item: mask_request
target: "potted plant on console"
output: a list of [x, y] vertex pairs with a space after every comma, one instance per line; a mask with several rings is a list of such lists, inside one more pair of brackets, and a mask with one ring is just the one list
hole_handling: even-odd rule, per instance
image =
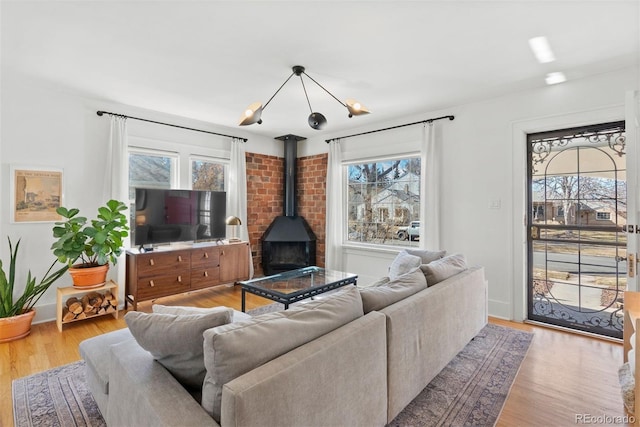
[[55, 271], [51, 272], [58, 261], [54, 260], [43, 278], [39, 281], [28, 272], [24, 290], [20, 296], [14, 299], [16, 271], [16, 263], [20, 240], [13, 246], [10, 238], [8, 238], [10, 257], [9, 271], [7, 275], [0, 260], [0, 343], [11, 341], [27, 336], [30, 332], [32, 321], [35, 315], [34, 305], [56, 280], [60, 278], [68, 269], [67, 264]]
[[53, 252], [60, 262], [68, 264], [74, 287], [79, 288], [90, 288], [100, 286], [106, 282], [106, 277], [110, 262], [115, 265], [118, 257], [122, 252], [124, 239], [128, 234], [127, 217], [122, 212], [126, 210], [126, 206], [122, 201], [110, 200], [103, 206], [99, 207], [97, 217], [89, 222], [86, 217], [78, 216], [80, 210], [72, 208], [59, 207], [56, 212], [66, 220], [54, 223], [53, 236], [58, 239], [52, 246]]

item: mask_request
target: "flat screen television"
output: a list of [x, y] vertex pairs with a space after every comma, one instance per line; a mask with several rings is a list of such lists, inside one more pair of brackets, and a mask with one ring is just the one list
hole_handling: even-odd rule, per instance
[[133, 234], [132, 239], [136, 246], [152, 247], [154, 245], [186, 241], [203, 241], [221, 239], [226, 238], [226, 191], [217, 191], [135, 188], [135, 208]]

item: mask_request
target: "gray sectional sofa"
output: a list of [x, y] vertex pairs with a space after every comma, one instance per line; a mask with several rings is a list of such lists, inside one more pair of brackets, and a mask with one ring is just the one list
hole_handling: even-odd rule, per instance
[[[249, 318], [231, 310], [222, 325], [206, 329], [202, 335], [202, 352], [186, 365], [195, 374], [204, 376], [202, 390], [193, 389], [175, 369], [183, 354], [171, 354], [163, 360], [154, 344], [140, 339], [140, 332], [148, 334], [149, 316], [193, 318], [199, 315], [186, 313], [126, 314], [129, 328], [85, 340], [80, 345], [81, 355], [86, 360], [89, 385], [109, 426], [383, 426], [390, 422], [487, 323], [487, 284], [482, 267], [443, 271], [435, 270], [436, 276], [455, 275], [435, 283], [427, 283], [428, 270], [410, 263], [390, 273], [390, 277], [368, 288], [346, 287], [330, 296], [283, 311]], [[165, 333], [158, 340], [161, 346], [172, 340]], [[181, 325], [181, 319], [176, 318], [169, 325]]]

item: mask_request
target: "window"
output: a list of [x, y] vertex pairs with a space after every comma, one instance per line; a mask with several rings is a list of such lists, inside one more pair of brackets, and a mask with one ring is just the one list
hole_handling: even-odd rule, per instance
[[191, 159], [191, 171], [192, 189], [197, 190], [205, 190], [224, 191], [225, 185], [225, 164], [205, 159]]
[[178, 156], [172, 153], [166, 153], [143, 150], [137, 151], [130, 150], [129, 157], [129, 197], [132, 202], [135, 198], [135, 187], [152, 188], [158, 188], [167, 189], [176, 187], [177, 179], [177, 162]]
[[596, 220], [611, 220], [611, 213], [609, 212], [596, 212]]
[[545, 219], [544, 216], [544, 206], [542, 205], [534, 205], [533, 208], [533, 216], [534, 220], [541, 221]]
[[416, 246], [412, 239], [407, 239], [406, 231], [412, 221], [420, 220], [420, 181], [421, 169], [419, 156], [393, 159], [382, 159], [367, 163], [347, 164], [348, 187], [347, 226], [349, 242], [357, 242], [371, 244]]

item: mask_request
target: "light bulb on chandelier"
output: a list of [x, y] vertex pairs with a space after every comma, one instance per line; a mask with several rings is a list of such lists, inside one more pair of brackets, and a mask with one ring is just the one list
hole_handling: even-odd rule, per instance
[[348, 110], [348, 118], [355, 116], [368, 114], [371, 112], [360, 103], [353, 99], [348, 99], [344, 102], [341, 101], [306, 73], [304, 67], [297, 65], [292, 68], [292, 73], [264, 105], [259, 102], [252, 103], [245, 111], [241, 117], [239, 123], [240, 126], [250, 125], [255, 123], [262, 124], [261, 116], [263, 111], [275, 96], [290, 79], [294, 75], [299, 76], [301, 81], [307, 102], [311, 113], [308, 118], [308, 123], [311, 128], [318, 130], [323, 129], [327, 123], [326, 117], [321, 112], [314, 112], [311, 106], [302, 75], [303, 74], [309, 79], [326, 92]]

